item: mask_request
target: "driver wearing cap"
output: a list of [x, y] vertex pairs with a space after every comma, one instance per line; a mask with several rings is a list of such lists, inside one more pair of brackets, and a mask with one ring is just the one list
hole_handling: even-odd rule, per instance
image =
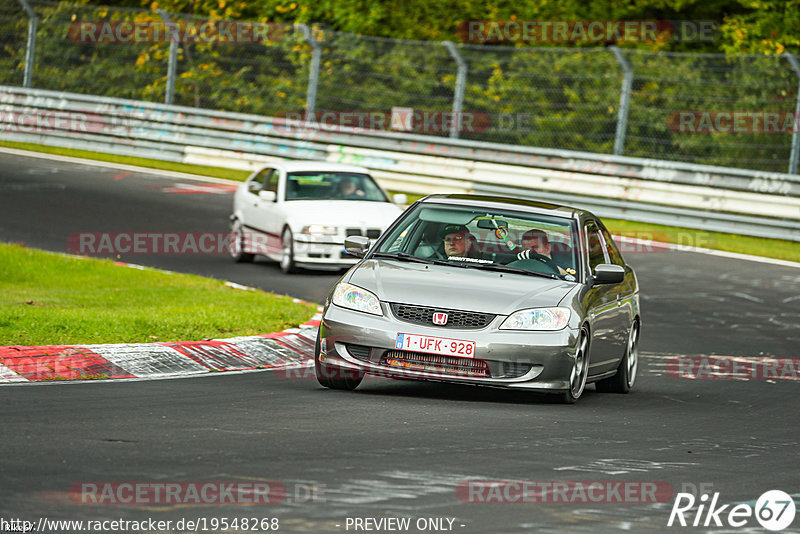
[[465, 226], [461, 225], [446, 225], [442, 232], [442, 240], [446, 257], [468, 257], [472, 247], [473, 236]]

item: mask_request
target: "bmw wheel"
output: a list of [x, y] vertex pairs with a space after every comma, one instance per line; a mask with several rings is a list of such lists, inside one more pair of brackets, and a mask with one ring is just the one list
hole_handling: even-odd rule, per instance
[[280, 267], [283, 272], [289, 274], [297, 272], [297, 268], [294, 259], [294, 250], [293, 235], [291, 229], [286, 227], [282, 235], [282, 252], [280, 262]]
[[246, 252], [245, 245], [245, 237], [242, 223], [236, 218], [231, 224], [231, 231], [229, 245], [229, 249], [231, 256], [236, 263], [243, 263], [252, 262], [255, 255], [251, 253]]

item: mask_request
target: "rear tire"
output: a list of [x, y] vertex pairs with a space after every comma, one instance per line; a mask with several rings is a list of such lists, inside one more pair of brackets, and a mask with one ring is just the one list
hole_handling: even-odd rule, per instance
[[614, 376], [601, 380], [596, 383], [596, 387], [597, 391], [607, 393], [617, 393], [624, 394], [629, 392], [633, 387], [635, 383], [638, 369], [639, 353], [638, 347], [639, 337], [639, 324], [636, 320], [632, 325], [630, 330], [625, 354], [622, 359]]
[[574, 404], [580, 397], [585, 389], [588, 374], [590, 350], [589, 349], [589, 337], [586, 331], [582, 330], [579, 339], [575, 357], [575, 363], [571, 372], [569, 380], [569, 389], [559, 394], [559, 400], [565, 404]]
[[238, 263], [248, 263], [253, 261], [255, 255], [251, 253], [246, 252], [244, 244], [245, 240], [244, 232], [242, 223], [237, 218], [231, 223], [230, 246], [230, 253], [233, 260]]
[[326, 388], [342, 390], [353, 390], [359, 386], [365, 374], [362, 372], [336, 367], [327, 366], [320, 361], [320, 336], [318, 332], [315, 348], [314, 362], [315, 364], [315, 374], [319, 384]]

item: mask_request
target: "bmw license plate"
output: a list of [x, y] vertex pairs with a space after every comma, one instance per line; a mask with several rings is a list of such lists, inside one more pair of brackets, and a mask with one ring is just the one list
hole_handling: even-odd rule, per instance
[[430, 353], [440, 355], [474, 358], [475, 352], [475, 342], [466, 340], [414, 334], [402, 333], [397, 333], [395, 349], [402, 350]]

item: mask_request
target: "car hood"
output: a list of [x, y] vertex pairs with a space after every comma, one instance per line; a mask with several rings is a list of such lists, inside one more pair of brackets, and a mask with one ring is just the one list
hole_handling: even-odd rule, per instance
[[534, 276], [486, 271], [470, 268], [420, 264], [387, 259], [372, 259], [365, 262], [350, 274], [349, 282], [375, 293], [383, 301], [449, 309], [469, 310], [495, 314], [507, 315], [517, 310], [532, 307], [555, 306], [575, 287], [575, 283]]
[[380, 202], [353, 200], [300, 200], [285, 202], [283, 206], [289, 221], [300, 226], [311, 224], [317, 224], [385, 229], [388, 225], [392, 223], [403, 210], [397, 205], [387, 202]]

